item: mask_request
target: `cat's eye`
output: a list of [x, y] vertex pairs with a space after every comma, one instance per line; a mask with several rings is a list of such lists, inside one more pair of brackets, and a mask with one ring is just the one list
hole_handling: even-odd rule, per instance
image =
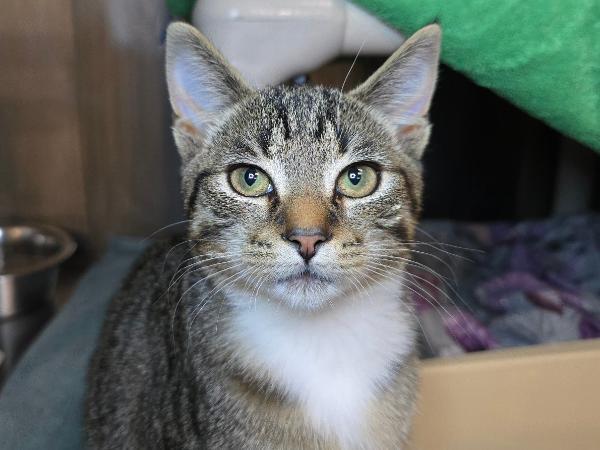
[[355, 164], [345, 169], [340, 175], [337, 181], [336, 190], [341, 194], [348, 197], [355, 198], [364, 197], [374, 192], [378, 184], [378, 176], [376, 170], [371, 166], [364, 164]]
[[234, 190], [242, 195], [252, 197], [257, 197], [269, 194], [273, 191], [273, 187], [270, 178], [261, 170], [253, 166], [240, 166], [230, 172], [230, 182]]

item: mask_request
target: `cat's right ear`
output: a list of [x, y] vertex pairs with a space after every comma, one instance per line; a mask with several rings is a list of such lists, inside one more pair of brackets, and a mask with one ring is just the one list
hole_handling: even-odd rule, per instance
[[366, 81], [349, 94], [379, 113], [389, 123], [399, 139], [411, 142], [405, 149], [416, 159], [420, 159], [428, 139], [430, 127], [426, 119], [436, 83], [441, 41], [441, 29], [436, 23], [420, 29], [412, 36]]
[[216, 48], [198, 31], [190, 25], [180, 22], [175, 22], [168, 26], [166, 42], [166, 72], [170, 101], [176, 117], [175, 125], [179, 132], [200, 140], [217, 120], [221, 114], [243, 98], [251, 94], [252, 90], [243, 80], [236, 70], [228, 64]]

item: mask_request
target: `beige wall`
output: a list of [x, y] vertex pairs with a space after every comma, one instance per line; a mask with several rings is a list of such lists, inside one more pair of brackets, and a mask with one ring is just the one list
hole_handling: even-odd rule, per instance
[[162, 71], [163, 55], [161, 36], [167, 17], [163, 0], [8, 0], [3, 3], [0, 18], [0, 220], [35, 220], [63, 226], [99, 248], [107, 236], [114, 233], [143, 235], [177, 219], [180, 213], [178, 190], [178, 162], [169, 133], [170, 119]]
[[51, 2], [10, 0], [3, 3], [0, 18], [0, 217], [25, 217], [38, 218], [84, 232], [87, 228], [79, 123], [77, 113], [74, 39], [70, 0], [56, 0]]

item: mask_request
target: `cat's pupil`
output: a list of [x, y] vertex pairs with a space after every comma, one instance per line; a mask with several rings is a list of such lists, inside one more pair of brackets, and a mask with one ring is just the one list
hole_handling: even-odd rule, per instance
[[258, 177], [258, 173], [256, 169], [252, 168], [248, 168], [245, 173], [244, 175], [244, 179], [247, 185], [251, 186], [256, 182]]
[[362, 169], [358, 167], [353, 167], [348, 170], [348, 177], [353, 185], [357, 185], [360, 181], [362, 176]]

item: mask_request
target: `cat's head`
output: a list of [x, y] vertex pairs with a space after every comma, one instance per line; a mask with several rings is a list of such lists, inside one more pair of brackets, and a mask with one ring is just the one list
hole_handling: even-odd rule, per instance
[[420, 206], [422, 187], [420, 158], [428, 140], [430, 128], [427, 115], [436, 80], [441, 34], [438, 25], [426, 26], [410, 38], [365, 83], [348, 93], [317, 87], [277, 87], [254, 91], [198, 31], [179, 22], [169, 26], [167, 40], [167, 76], [171, 103], [175, 113], [174, 136], [183, 161], [183, 192], [190, 221], [189, 236], [197, 256], [194, 267], [211, 277], [217, 290], [236, 289], [284, 303], [291, 307], [311, 310], [339, 300], [348, 294], [391, 279], [399, 279], [405, 264]]

